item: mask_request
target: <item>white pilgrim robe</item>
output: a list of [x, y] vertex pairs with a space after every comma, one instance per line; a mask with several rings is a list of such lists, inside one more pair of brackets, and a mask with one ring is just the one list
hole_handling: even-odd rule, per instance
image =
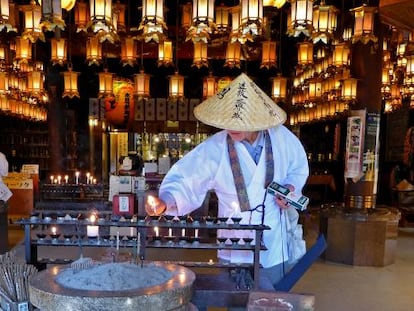
[[[254, 211], [241, 212], [239, 205], [228, 153], [227, 140], [227, 131], [223, 130], [215, 134], [197, 146], [185, 156], [173, 165], [163, 180], [159, 190], [159, 198], [167, 200], [172, 196], [175, 200], [179, 215], [185, 215], [190, 213], [201, 206], [208, 190], [214, 190], [218, 198], [218, 217], [242, 217], [241, 224], [260, 224], [262, 217], [261, 213]], [[274, 176], [273, 180], [283, 185], [290, 184], [295, 187], [295, 193], [300, 193], [307, 179], [309, 172], [308, 161], [303, 147], [299, 139], [282, 124], [269, 130], [272, 145], [274, 162]], [[263, 241], [268, 250], [260, 251], [260, 262], [265, 269], [289, 260], [286, 241], [286, 211], [282, 211], [277, 205], [273, 196], [269, 194], [266, 196], [264, 224], [270, 227], [270, 230], [264, 230]], [[265, 192], [264, 188], [266, 165], [264, 146], [258, 164], [256, 164], [243, 144], [235, 141], [235, 146], [246, 185], [251, 209], [262, 203]], [[253, 251], [227, 250], [218, 250], [218, 257], [233, 263], [253, 263]], [[246, 230], [219, 230], [217, 236], [236, 237], [255, 237], [254, 231]]]

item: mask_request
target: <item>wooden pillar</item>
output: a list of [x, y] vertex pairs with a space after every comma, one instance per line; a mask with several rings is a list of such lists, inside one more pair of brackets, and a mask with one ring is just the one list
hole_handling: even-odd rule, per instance
[[48, 110], [48, 122], [49, 144], [49, 167], [51, 172], [63, 172], [64, 168], [63, 149], [62, 151], [63, 145], [62, 136], [64, 123], [64, 108], [59, 100], [59, 97], [56, 85], [49, 85], [48, 90], [49, 99]]

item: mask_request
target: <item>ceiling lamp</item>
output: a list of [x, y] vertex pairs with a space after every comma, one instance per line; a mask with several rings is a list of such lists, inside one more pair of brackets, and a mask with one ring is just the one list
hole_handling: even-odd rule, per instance
[[128, 65], [132, 67], [136, 64], [137, 60], [137, 42], [134, 38], [130, 37], [126, 37], [121, 40], [121, 62], [124, 66]]
[[36, 97], [41, 96], [43, 93], [44, 87], [43, 89], [44, 82], [43, 71], [34, 70], [27, 73], [27, 86], [26, 90], [31, 96]]
[[22, 33], [22, 37], [28, 39], [34, 43], [39, 39], [45, 42], [45, 38], [41, 28], [41, 18], [42, 14], [40, 5], [37, 5], [35, 1], [33, 0], [29, 5], [24, 5], [20, 6], [20, 7], [24, 14], [24, 29]]
[[332, 65], [336, 67], [341, 67], [349, 65], [350, 49], [346, 42], [342, 42], [335, 45], [333, 53], [333, 61]]
[[142, 32], [145, 42], [153, 40], [158, 43], [158, 42], [162, 41], [165, 37], [163, 33], [164, 29], [168, 29], [164, 21], [164, 15], [163, 0], [143, 0], [142, 5], [142, 19], [139, 28]]
[[51, 41], [51, 61], [53, 65], [57, 64], [62, 65], [66, 62], [67, 58], [67, 40], [63, 38], [52, 38]]
[[78, 89], [78, 80], [79, 72], [76, 72], [72, 71], [72, 66], [68, 66], [68, 71], [66, 71], [62, 73], [64, 78], [64, 88], [62, 96], [63, 98], [68, 97], [71, 99], [75, 97], [80, 97]]
[[331, 5], [326, 5], [324, 0], [321, 0], [321, 3], [313, 8], [313, 26], [314, 30], [312, 32], [312, 38], [314, 43], [321, 41], [326, 44], [332, 38], [333, 34], [337, 27], [337, 17], [338, 11], [336, 7]]
[[101, 72], [98, 74], [99, 78], [99, 97], [105, 97], [113, 94], [113, 74], [108, 72], [106, 68], [104, 71], [105, 72]]
[[353, 78], [347, 78], [342, 81], [341, 98], [346, 101], [353, 101], [356, 99], [357, 93], [357, 79]]
[[196, 68], [200, 68], [204, 66], [208, 67], [207, 43], [203, 41], [198, 41], [194, 42], [194, 50], [193, 63], [192, 65], [198, 67]]
[[207, 43], [210, 38], [210, 35], [215, 27], [214, 22], [214, 0], [193, 0], [192, 19], [192, 23], [190, 27], [187, 32], [187, 36], [186, 40], [192, 40], [193, 42], [200, 41]]
[[276, 66], [277, 57], [276, 52], [276, 45], [277, 45], [275, 41], [269, 41], [271, 40], [262, 42], [262, 60], [260, 68], [266, 67], [268, 70], [271, 66], [272, 67]]
[[102, 46], [98, 38], [91, 36], [93, 37], [88, 37], [87, 41], [86, 42], [86, 59], [88, 63], [89, 66], [93, 64], [98, 65], [101, 63], [102, 59]]
[[298, 37], [301, 33], [309, 37], [312, 30], [313, 6], [313, 0], [290, 0], [291, 4], [291, 24], [293, 28], [293, 36]]
[[302, 42], [298, 43], [298, 64], [302, 66], [305, 66], [313, 63], [313, 43], [309, 41], [304, 41], [306, 42]]
[[13, 30], [13, 26], [9, 23], [10, 11], [9, 0], [0, 0], [0, 30], [1, 32], [4, 28], [8, 32]]
[[180, 75], [177, 70], [173, 75], [169, 76], [169, 98], [172, 99], [180, 99], [180, 98], [184, 97], [184, 76]]
[[278, 76], [273, 78], [272, 81], [272, 99], [276, 101], [283, 100], [286, 98], [287, 86], [287, 78], [283, 77], [279, 74]]
[[216, 77], [213, 76], [212, 72], [210, 72], [208, 76], [203, 79], [203, 99], [206, 99], [216, 94], [217, 93], [218, 85]]
[[263, 21], [263, 4], [262, 0], [241, 0], [241, 14], [240, 18], [241, 24], [241, 31], [243, 36], [249, 36], [247, 35], [254, 36], [261, 34], [261, 30]]
[[216, 6], [215, 11], [215, 20], [216, 28], [219, 33], [227, 33], [227, 32], [229, 28], [229, 14], [230, 10], [227, 6], [222, 3], [220, 5]]
[[41, 0], [41, 6], [42, 10], [41, 27], [48, 31], [54, 31], [56, 27], [60, 28], [61, 30], [65, 30], [65, 23], [62, 17], [62, 13], [61, 0]]
[[370, 41], [377, 42], [377, 37], [373, 34], [374, 28], [374, 16], [377, 11], [377, 7], [369, 7], [365, 5], [349, 10], [354, 13], [354, 23], [352, 41], [354, 43], [360, 40], [363, 44], [367, 44]]
[[19, 61], [20, 62], [26, 62], [32, 59], [32, 44], [30, 40], [26, 38], [20, 37], [16, 37], [15, 40], [15, 44], [16, 52], [15, 59]]
[[90, 0], [89, 11], [90, 9], [90, 20], [88, 26], [98, 37], [101, 42], [107, 40], [113, 43], [116, 39], [116, 35], [114, 31], [113, 21], [112, 16], [112, 0]]
[[81, 32], [82, 31], [86, 32], [87, 30], [88, 24], [90, 17], [88, 7], [88, 3], [81, 1], [77, 2], [76, 1], [75, 13], [74, 11], [75, 19], [75, 23], [77, 27], [77, 32]]
[[171, 65], [173, 61], [173, 57], [172, 52], [173, 52], [172, 47], [172, 41], [168, 39], [162, 41], [160, 41], [158, 45], [158, 66], [164, 65], [165, 66]]
[[150, 75], [146, 74], [144, 70], [140, 70], [140, 73], [134, 75], [134, 82], [135, 94], [140, 98], [145, 98], [150, 97]]
[[227, 66], [231, 68], [235, 67], [240, 68], [241, 47], [241, 46], [240, 42], [236, 42], [232, 43], [230, 41], [227, 45], [226, 52], [226, 57], [224, 66]]

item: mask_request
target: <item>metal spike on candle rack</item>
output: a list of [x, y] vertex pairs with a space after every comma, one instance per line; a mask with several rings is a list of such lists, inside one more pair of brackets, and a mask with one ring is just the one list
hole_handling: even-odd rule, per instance
[[86, 269], [88, 269], [94, 265], [92, 258], [88, 257], [85, 257], [81, 256], [80, 258], [71, 263], [71, 267], [74, 273], [76, 273]]
[[13, 302], [24, 302], [29, 301], [29, 281], [32, 276], [38, 272], [34, 266], [23, 263], [17, 262], [16, 256], [14, 252], [8, 252], [0, 256], [0, 296], [3, 296]]

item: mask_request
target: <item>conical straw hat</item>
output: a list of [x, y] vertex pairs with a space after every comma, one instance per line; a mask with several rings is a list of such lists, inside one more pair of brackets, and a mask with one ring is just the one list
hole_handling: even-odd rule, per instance
[[243, 72], [225, 88], [213, 96], [207, 99], [194, 108], [194, 116], [200, 121], [206, 124], [217, 128], [238, 131], [257, 131], [267, 129], [286, 122], [286, 113]]

